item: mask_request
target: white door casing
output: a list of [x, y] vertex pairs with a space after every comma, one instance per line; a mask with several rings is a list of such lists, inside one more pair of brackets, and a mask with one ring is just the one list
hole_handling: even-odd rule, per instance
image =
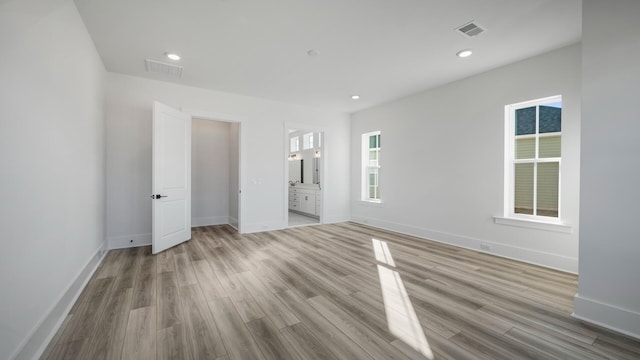
[[191, 238], [191, 119], [190, 115], [158, 102], [154, 102], [153, 110], [152, 173], [152, 253], [156, 254]]

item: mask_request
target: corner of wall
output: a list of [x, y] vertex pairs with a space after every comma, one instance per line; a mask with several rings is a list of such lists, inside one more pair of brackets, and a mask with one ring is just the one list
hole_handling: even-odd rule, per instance
[[574, 311], [573, 316], [578, 319], [600, 326], [604, 327], [635, 338], [640, 339], [640, 313], [618, 307], [595, 300], [583, 297], [579, 293], [574, 296]]
[[18, 349], [10, 358], [15, 359], [35, 359], [41, 356], [56, 333], [64, 321], [67, 315], [94, 273], [102, 262], [107, 252], [107, 242], [103, 241], [95, 251], [93, 255], [68, 286], [67, 289], [32, 330]]

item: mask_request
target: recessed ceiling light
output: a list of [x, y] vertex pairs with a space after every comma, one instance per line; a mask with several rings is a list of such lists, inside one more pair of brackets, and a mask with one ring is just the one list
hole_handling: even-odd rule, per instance
[[458, 52], [455, 54], [459, 57], [464, 58], [471, 56], [473, 52], [472, 51], [471, 49], [466, 49]]
[[177, 61], [181, 59], [181, 58], [178, 54], [172, 53], [165, 53], [166, 56], [171, 60]]
[[356, 100], [360, 99], [360, 96], [358, 95], [353, 95], [352, 94], [351, 99]]

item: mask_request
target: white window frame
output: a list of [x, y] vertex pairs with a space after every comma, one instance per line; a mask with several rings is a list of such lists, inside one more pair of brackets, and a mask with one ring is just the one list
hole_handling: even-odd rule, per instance
[[[534, 159], [516, 159], [515, 148], [515, 114], [516, 110], [529, 107], [536, 106], [536, 119], [538, 119], [538, 105], [542, 105], [555, 102], [562, 102], [562, 95], [548, 97], [522, 102], [505, 106], [505, 165], [504, 172], [505, 176], [504, 217], [507, 218], [557, 224], [562, 224], [562, 209], [561, 211], [562, 197], [561, 185], [562, 177], [562, 145], [561, 148], [561, 156], [550, 158], [539, 158], [539, 139], [542, 137], [554, 136], [561, 135], [561, 142], [564, 137], [561, 132], [539, 134], [539, 120], [536, 121], [536, 133], [531, 135], [520, 135], [519, 138], [526, 137], [535, 138], [536, 143], [535, 147], [536, 151]], [[519, 213], [515, 213], [515, 164], [522, 163], [534, 163], [534, 175], [533, 204], [534, 214], [537, 210], [537, 164], [546, 162], [557, 162], [559, 167], [558, 174], [558, 217], [525, 214]]]
[[295, 136], [290, 138], [290, 153], [294, 153], [300, 151], [300, 145], [299, 136]]
[[303, 150], [307, 150], [315, 148], [314, 147], [313, 140], [314, 142], [314, 133], [312, 132], [308, 132], [310, 133], [305, 133], [303, 136]]
[[369, 159], [369, 142], [371, 136], [381, 136], [381, 131], [375, 131], [362, 134], [362, 153], [361, 157], [362, 169], [361, 196], [361, 200], [370, 203], [382, 203], [382, 199], [380, 197], [374, 198], [369, 197], [369, 186], [370, 188], [368, 170], [371, 168], [378, 168], [378, 189], [381, 189], [381, 169], [380, 162], [381, 146], [378, 147], [378, 162], [377, 166], [371, 166]]

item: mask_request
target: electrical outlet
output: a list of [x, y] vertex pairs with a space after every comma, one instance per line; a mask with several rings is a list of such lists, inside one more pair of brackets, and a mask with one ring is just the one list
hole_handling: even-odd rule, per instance
[[492, 251], [491, 246], [488, 244], [481, 243], [480, 245], [480, 249], [483, 250], [488, 251]]

